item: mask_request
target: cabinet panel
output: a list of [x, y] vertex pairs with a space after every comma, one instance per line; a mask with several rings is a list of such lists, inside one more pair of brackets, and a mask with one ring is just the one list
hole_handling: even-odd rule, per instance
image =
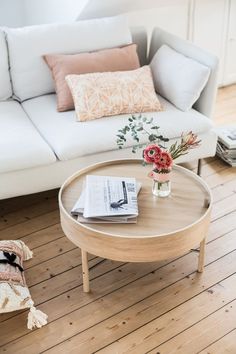
[[226, 49], [225, 71], [224, 84], [228, 84], [235, 83], [236, 81], [236, 0], [231, 0], [230, 3], [229, 14], [228, 35]]
[[208, 51], [213, 53], [219, 57], [220, 61], [220, 72], [219, 77], [221, 84], [223, 80], [224, 47], [227, 18], [227, 0], [195, 0], [194, 6], [193, 29], [193, 42]]

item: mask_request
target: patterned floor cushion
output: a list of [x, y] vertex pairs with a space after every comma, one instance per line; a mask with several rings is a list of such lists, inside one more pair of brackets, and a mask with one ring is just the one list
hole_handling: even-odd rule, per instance
[[34, 307], [34, 303], [32, 299], [26, 283], [24, 274], [23, 261], [30, 259], [33, 254], [25, 244], [21, 241], [0, 241], [0, 313], [9, 312], [29, 308], [30, 310], [28, 316], [28, 328], [31, 329], [35, 327], [41, 327], [47, 323], [47, 315]]

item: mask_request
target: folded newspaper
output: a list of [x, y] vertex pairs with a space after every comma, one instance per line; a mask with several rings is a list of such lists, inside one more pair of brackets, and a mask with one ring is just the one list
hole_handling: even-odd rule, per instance
[[218, 140], [222, 143], [229, 149], [236, 149], [236, 125], [232, 126], [225, 126], [217, 128], [214, 130], [217, 132], [218, 136]]
[[138, 212], [137, 195], [141, 187], [141, 184], [136, 182], [135, 178], [88, 175], [86, 177], [85, 186], [78, 200], [74, 206], [71, 212], [72, 215], [77, 216], [78, 222], [89, 223], [136, 223], [137, 221]]
[[224, 127], [220, 127], [216, 129], [216, 131], [218, 135], [218, 139], [216, 152], [219, 157], [229, 164], [234, 167], [236, 167], [236, 126], [228, 126]]

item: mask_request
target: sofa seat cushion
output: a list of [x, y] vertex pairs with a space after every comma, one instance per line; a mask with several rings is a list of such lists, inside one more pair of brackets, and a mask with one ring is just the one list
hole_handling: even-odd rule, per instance
[[5, 33], [0, 28], [0, 101], [6, 100], [12, 96], [12, 90], [9, 71], [8, 53], [6, 41], [5, 37]]
[[[51, 94], [28, 100], [22, 103], [25, 110], [34, 124], [48, 143], [53, 149], [59, 160], [68, 160], [96, 153], [115, 150], [117, 149], [116, 142], [116, 134], [119, 129], [128, 123], [129, 114], [107, 117], [96, 120], [84, 122], [76, 122], [75, 111], [61, 112], [57, 112], [56, 105], [56, 94]], [[157, 125], [161, 127], [160, 132], [170, 138], [175, 138], [180, 137], [182, 132], [192, 131], [199, 134], [205, 133], [211, 130], [212, 124], [211, 120], [193, 109], [187, 112], [183, 112], [179, 110], [169, 102], [159, 96], [160, 101], [164, 107], [164, 111], [160, 112], [151, 112], [144, 114], [148, 117], [153, 117]], [[130, 138], [127, 142], [127, 146], [132, 146], [133, 142]], [[141, 142], [147, 142], [145, 135]]]
[[0, 102], [0, 173], [2, 173], [19, 170], [50, 164], [56, 161], [55, 155], [51, 149], [38, 132], [18, 102], [14, 101], [9, 101], [5, 102]]

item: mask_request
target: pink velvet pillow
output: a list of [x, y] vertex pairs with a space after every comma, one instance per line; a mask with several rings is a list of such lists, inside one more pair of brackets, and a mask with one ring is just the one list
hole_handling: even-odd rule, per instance
[[61, 112], [74, 109], [74, 104], [73, 99], [65, 79], [66, 76], [70, 74], [83, 74], [99, 72], [109, 72], [133, 70], [140, 67], [139, 59], [137, 53], [137, 44], [132, 44], [124, 47], [108, 49], [88, 53], [84, 53], [69, 55], [46, 55], [43, 57], [52, 72], [55, 83], [55, 87], [57, 95], [57, 110]]

